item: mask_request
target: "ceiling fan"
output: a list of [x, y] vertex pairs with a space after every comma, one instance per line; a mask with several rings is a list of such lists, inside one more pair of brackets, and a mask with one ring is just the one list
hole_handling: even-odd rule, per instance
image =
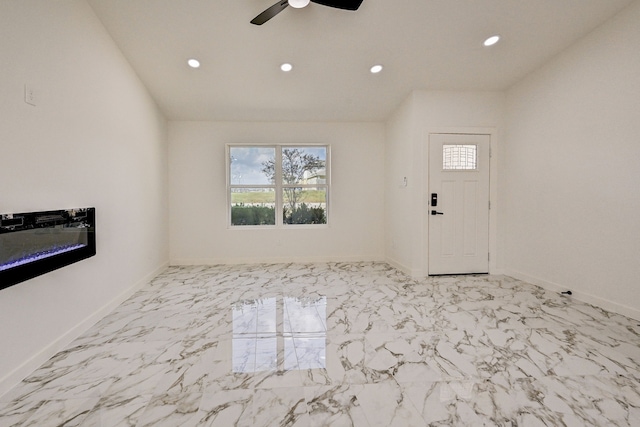
[[290, 5], [295, 8], [301, 8], [307, 6], [312, 1], [312, 2], [330, 7], [354, 11], [358, 9], [363, 0], [284, 0], [280, 0], [272, 6], [268, 8], [253, 19], [251, 23], [255, 25], [262, 25], [281, 12]]

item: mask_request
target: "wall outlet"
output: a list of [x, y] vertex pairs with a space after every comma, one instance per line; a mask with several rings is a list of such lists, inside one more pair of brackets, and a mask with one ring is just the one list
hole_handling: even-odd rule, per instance
[[36, 106], [37, 102], [36, 93], [34, 88], [30, 86], [25, 84], [24, 90], [25, 89], [24, 93], [25, 99], [25, 103], [30, 104], [28, 105]]

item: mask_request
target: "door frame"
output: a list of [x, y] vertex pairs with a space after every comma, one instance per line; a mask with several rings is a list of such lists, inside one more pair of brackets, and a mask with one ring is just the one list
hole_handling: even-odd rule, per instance
[[501, 274], [497, 267], [498, 253], [497, 214], [499, 206], [497, 194], [498, 162], [498, 134], [496, 127], [439, 127], [437, 128], [428, 128], [423, 136], [422, 149], [423, 164], [422, 173], [422, 202], [423, 232], [422, 251], [423, 255], [422, 270], [422, 276], [428, 276], [429, 266], [429, 222], [430, 218], [429, 171], [429, 145], [430, 135], [436, 134], [489, 135], [490, 142], [489, 200], [490, 204], [489, 217], [489, 274]]

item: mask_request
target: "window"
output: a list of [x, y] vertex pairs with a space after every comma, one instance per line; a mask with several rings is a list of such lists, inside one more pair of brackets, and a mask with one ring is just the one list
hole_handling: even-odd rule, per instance
[[477, 145], [443, 145], [443, 170], [473, 170], [477, 169]]
[[264, 146], [228, 145], [228, 197], [230, 209], [230, 226], [286, 226], [300, 224], [326, 224], [328, 215], [329, 172], [329, 147], [320, 145], [286, 145]]

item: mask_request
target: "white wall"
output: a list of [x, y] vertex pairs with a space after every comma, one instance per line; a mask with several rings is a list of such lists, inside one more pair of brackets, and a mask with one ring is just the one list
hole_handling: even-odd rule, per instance
[[[0, 207], [1, 213], [95, 206], [97, 218], [97, 256], [0, 291], [0, 394], [43, 362], [117, 303], [137, 284], [143, 282], [168, 262], [166, 121], [85, 1], [3, 0], [0, 4]], [[35, 88], [37, 106], [27, 105], [24, 101], [24, 83]]]
[[[383, 212], [384, 186], [383, 167], [384, 129], [382, 124], [368, 123], [259, 123], [169, 122], [170, 226], [171, 264], [263, 262], [377, 260], [383, 259]], [[331, 186], [329, 227], [310, 227], [306, 226], [283, 229], [230, 229], [227, 225], [227, 212], [225, 158], [225, 146], [229, 143], [318, 143], [331, 145]]]
[[[421, 271], [412, 271], [420, 267], [414, 265], [412, 254], [415, 249], [412, 244], [412, 237], [418, 229], [421, 232], [420, 204], [414, 195], [414, 164], [412, 159], [417, 155], [414, 150], [419, 149], [420, 131], [415, 117], [417, 109], [415, 102], [416, 97], [412, 93], [401, 105], [386, 123], [385, 150], [385, 220], [384, 224], [385, 236], [385, 253], [386, 261], [406, 273], [419, 275]], [[408, 179], [405, 187], [404, 177]]]
[[[503, 125], [504, 107], [504, 94], [500, 92], [460, 91], [415, 91], [399, 108], [387, 123], [385, 172], [387, 176], [386, 188], [385, 247], [388, 262], [414, 276], [426, 275], [428, 266], [427, 228], [428, 214], [428, 139], [431, 132], [492, 133], [492, 147], [499, 147]], [[497, 174], [497, 163], [500, 156], [497, 149], [492, 162], [492, 204], [495, 213], [499, 210]], [[494, 253], [500, 252], [497, 247], [500, 234], [495, 216], [492, 212], [491, 239]], [[408, 184], [406, 188], [399, 185], [404, 176], [408, 176]], [[492, 265], [495, 273], [497, 266], [494, 258]]]
[[614, 18], [507, 92], [508, 129], [506, 159], [503, 167], [506, 207], [506, 263], [509, 273], [555, 289], [571, 289], [577, 297], [640, 319], [640, 294], [638, 290], [640, 270], [640, 3], [636, 1]]

